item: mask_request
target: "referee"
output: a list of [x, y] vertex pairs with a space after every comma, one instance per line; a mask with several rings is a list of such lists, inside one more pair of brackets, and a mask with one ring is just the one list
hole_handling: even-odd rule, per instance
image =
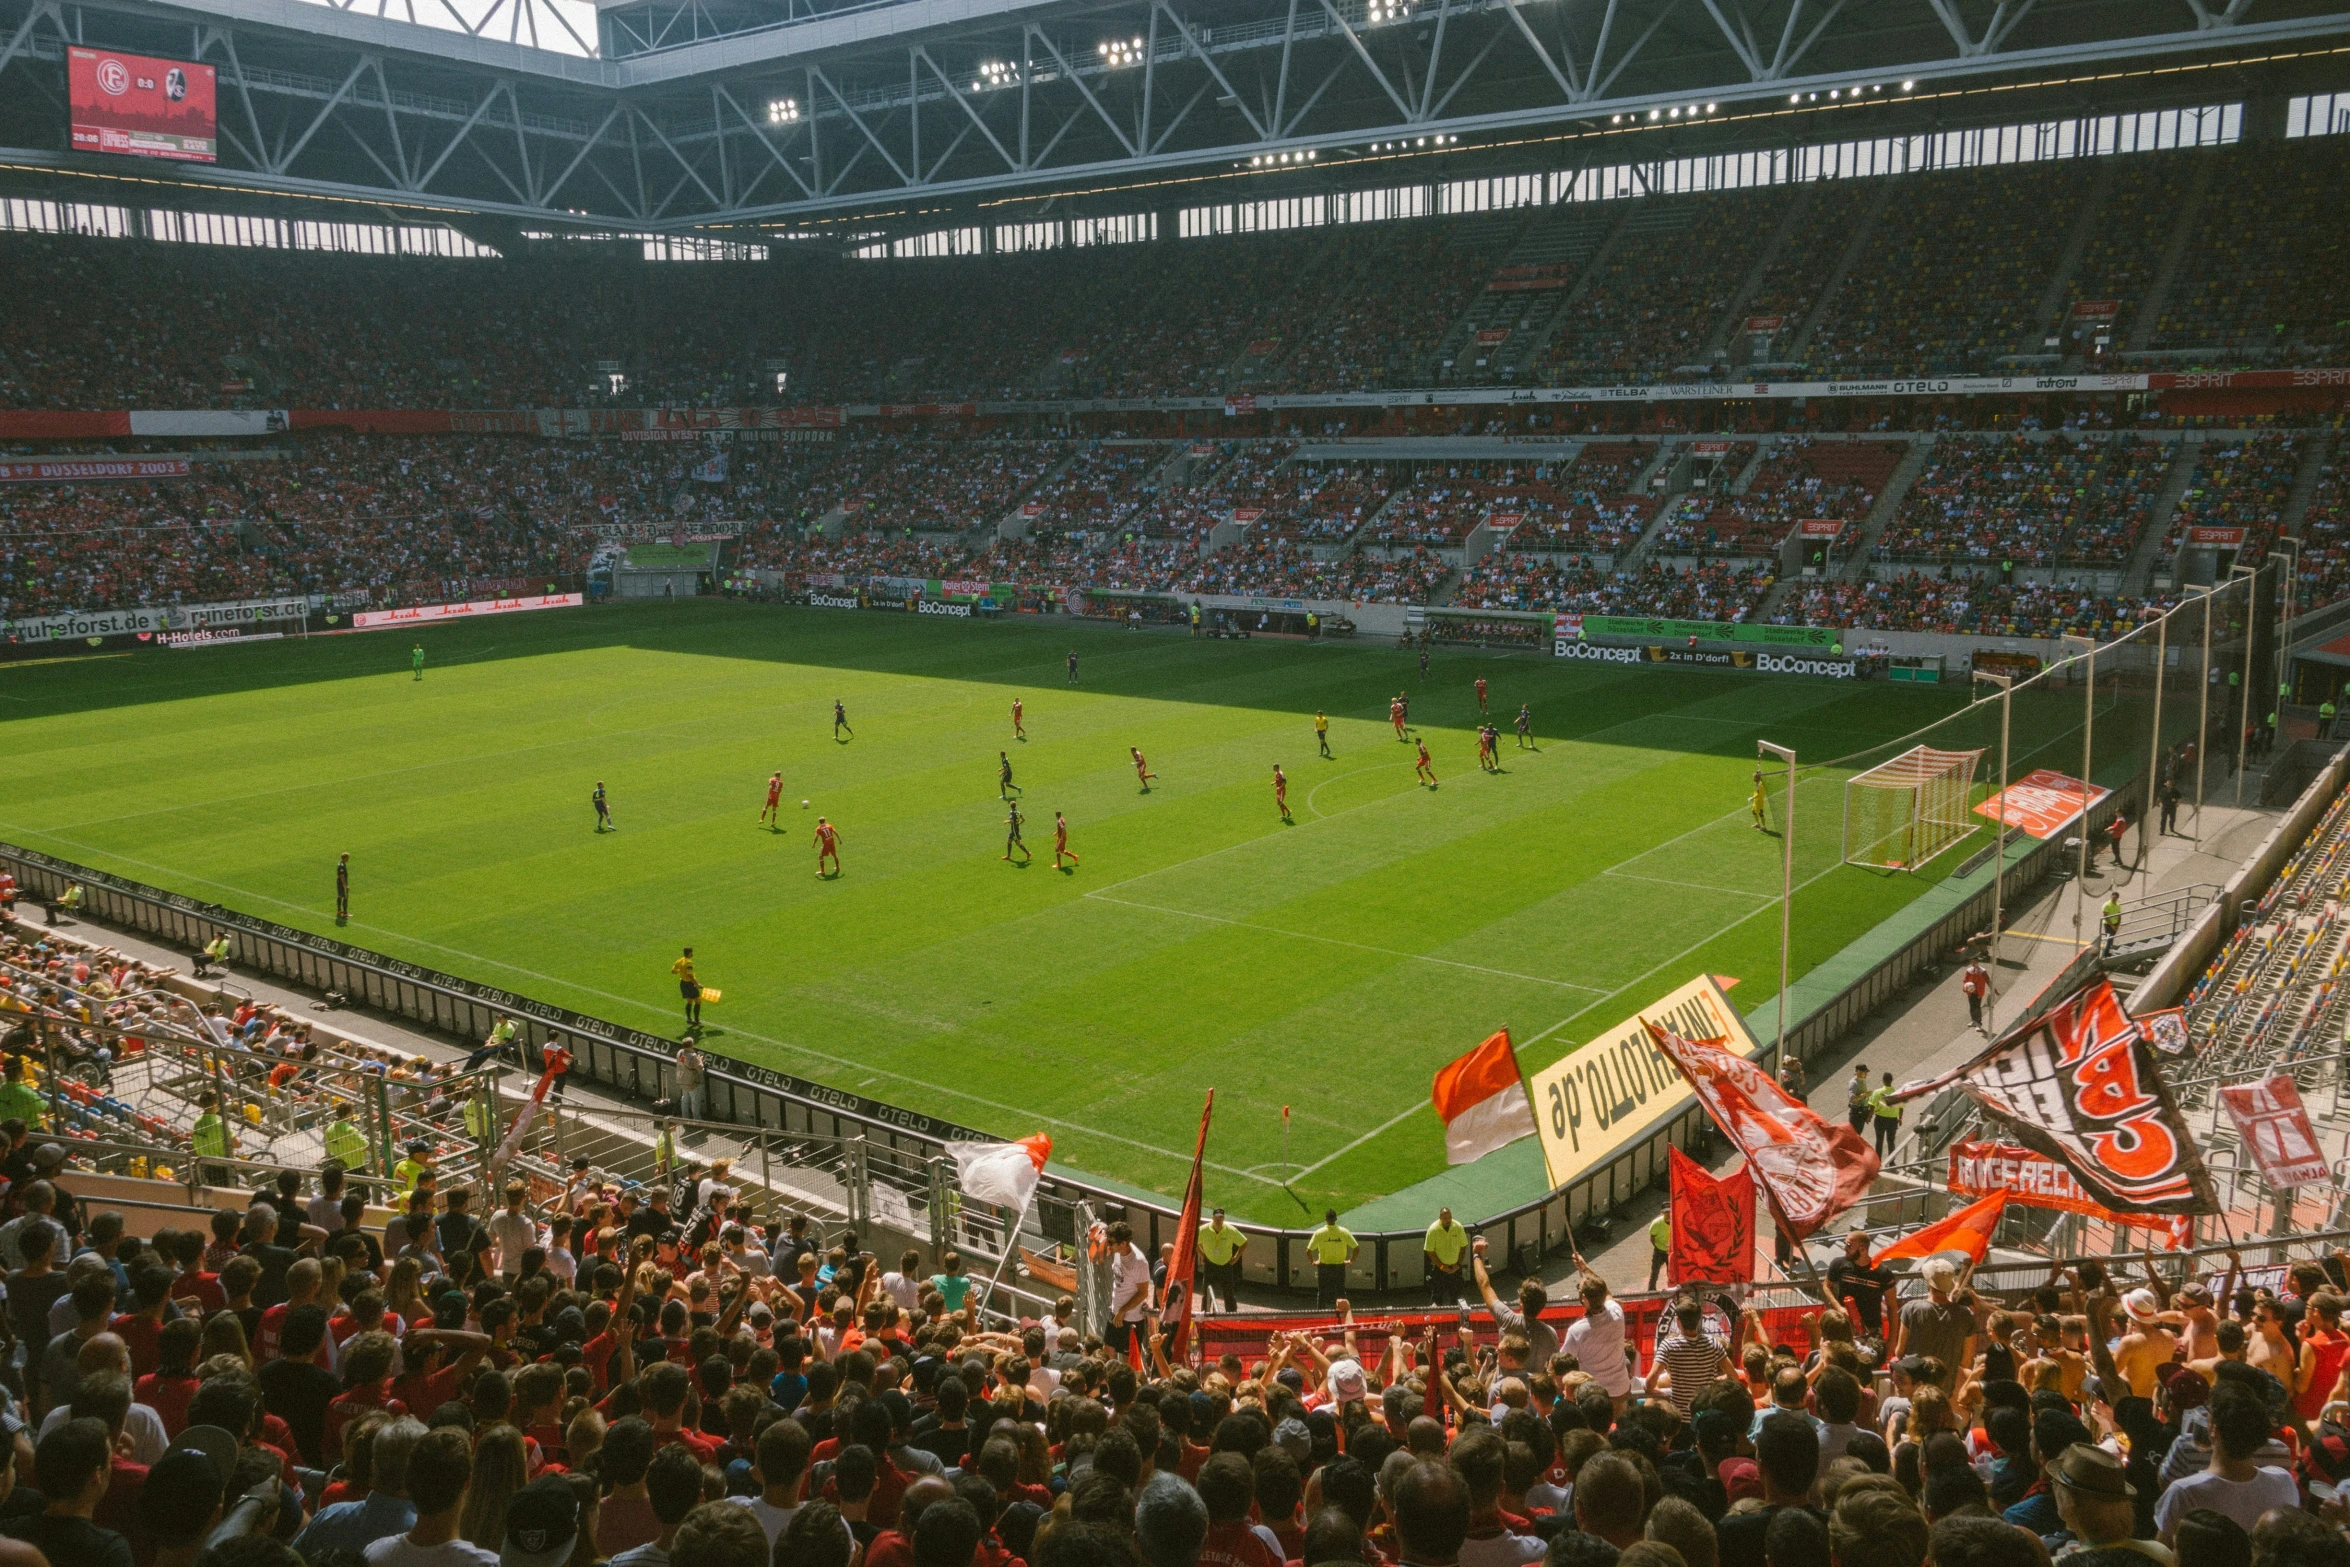
[[1308, 1238], [1307, 1248], [1316, 1265], [1318, 1305], [1321, 1309], [1333, 1309], [1345, 1293], [1347, 1268], [1360, 1251], [1359, 1241], [1350, 1232], [1338, 1224], [1336, 1209], [1325, 1209], [1325, 1223]]

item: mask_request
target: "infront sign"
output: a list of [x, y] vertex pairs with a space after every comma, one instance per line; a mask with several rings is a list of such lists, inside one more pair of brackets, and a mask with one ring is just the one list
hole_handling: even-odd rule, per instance
[[1690, 1039], [1717, 1039], [1742, 1058], [1753, 1059], [1760, 1047], [1713, 977], [1701, 975], [1528, 1078], [1549, 1180], [1554, 1188], [1563, 1186], [1647, 1140], [1696, 1107], [1696, 1097], [1673, 1064], [1654, 1045], [1642, 1025], [1643, 1017]]

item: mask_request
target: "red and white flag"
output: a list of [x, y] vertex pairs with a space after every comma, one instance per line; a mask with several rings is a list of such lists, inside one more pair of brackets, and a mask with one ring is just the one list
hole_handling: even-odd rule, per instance
[[1669, 1143], [1670, 1237], [1668, 1259], [1670, 1281], [1675, 1287], [1692, 1282], [1751, 1283], [1754, 1277], [1756, 1189], [1747, 1165], [1719, 1179]]
[[1016, 1142], [945, 1142], [945, 1149], [955, 1161], [961, 1190], [965, 1198], [1025, 1211], [1035, 1191], [1052, 1146], [1048, 1135], [1039, 1133]]
[[1495, 1033], [1472, 1051], [1447, 1064], [1434, 1075], [1432, 1094], [1434, 1108], [1445, 1124], [1448, 1164], [1464, 1164], [1537, 1131], [1537, 1125], [1507, 1029]]
[[1879, 1250], [1872, 1259], [1872, 1266], [1896, 1259], [1922, 1258], [1949, 1251], [1962, 1252], [1978, 1265], [1986, 1254], [2008, 1200], [2008, 1193], [1999, 1190]]
[[1692, 1040], [1642, 1019], [1653, 1044], [1681, 1072], [1718, 1127], [1747, 1157], [1748, 1167], [1769, 1202], [1778, 1226], [1795, 1240], [1809, 1236], [1865, 1194], [1880, 1170], [1878, 1156], [1847, 1124], [1826, 1122], [1766, 1073], [1716, 1039]]
[[518, 1153], [532, 1119], [543, 1106], [554, 1081], [568, 1070], [572, 1057], [562, 1047], [549, 1047], [543, 1051], [544, 1067], [525, 1105], [519, 1110], [491, 1160], [492, 1168], [501, 1168], [508, 1164]]
[[2219, 1097], [2244, 1146], [2252, 1152], [2262, 1175], [2271, 1187], [2284, 1190], [2329, 1179], [2331, 1169], [2291, 1075], [2279, 1074], [2264, 1081], [2221, 1087]]

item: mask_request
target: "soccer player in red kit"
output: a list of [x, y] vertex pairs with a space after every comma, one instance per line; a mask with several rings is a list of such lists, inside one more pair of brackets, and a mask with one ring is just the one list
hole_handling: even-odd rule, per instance
[[837, 829], [825, 818], [820, 816], [817, 822], [814, 841], [818, 854], [817, 878], [823, 879], [825, 875], [824, 864], [827, 859], [831, 859], [834, 875], [841, 872]]
[[1403, 698], [1399, 696], [1390, 701], [1390, 720], [1399, 742], [1405, 739], [1406, 710]]
[[1016, 739], [1024, 741], [1026, 738], [1023, 721], [1023, 705], [1021, 699], [1014, 697], [1011, 707], [1011, 715]]
[[1479, 677], [1473, 682], [1479, 710], [1481, 714], [1487, 712], [1487, 682], [1485, 678]]
[[1274, 764], [1272, 772], [1277, 809], [1283, 821], [1291, 821], [1291, 814], [1286, 802], [1287, 780], [1285, 774], [1279, 764]]
[[1068, 829], [1064, 814], [1056, 810], [1055, 817], [1054, 869], [1061, 869], [1064, 857], [1073, 865], [1080, 863], [1079, 856], [1067, 847]]
[[1432, 760], [1423, 738], [1416, 741], [1417, 751], [1417, 759], [1415, 769], [1415, 778], [1424, 780], [1431, 788], [1437, 787], [1437, 780], [1433, 771]]
[[1149, 792], [1151, 783], [1158, 775], [1148, 769], [1146, 760], [1138, 748], [1130, 747], [1130, 751], [1143, 792]]
[[761, 822], [775, 829], [780, 827], [779, 806], [782, 789], [781, 776], [779, 771], [771, 775], [767, 785], [766, 800], [760, 816]]

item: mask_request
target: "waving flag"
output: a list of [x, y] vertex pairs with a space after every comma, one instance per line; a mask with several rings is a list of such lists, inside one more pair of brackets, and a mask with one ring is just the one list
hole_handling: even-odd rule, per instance
[[1204, 1148], [1212, 1115], [1214, 1091], [1209, 1089], [1203, 1111], [1160, 1306], [1160, 1327], [1166, 1338], [1169, 1364], [1182, 1364], [1187, 1346], [1196, 1290], [1197, 1240], [1202, 1221]]
[[1754, 1277], [1756, 1193], [1751, 1171], [1747, 1166], [1718, 1179], [1676, 1147], [1668, 1144], [1670, 1204], [1669, 1278], [1675, 1287], [1692, 1282], [1751, 1283]]
[[548, 1046], [543, 1053], [544, 1067], [525, 1104], [516, 1114], [510, 1127], [491, 1159], [491, 1166], [498, 1169], [509, 1163], [519, 1151], [531, 1120], [543, 1106], [554, 1081], [568, 1070], [572, 1056], [560, 1046]]
[[1935, 1080], [1904, 1085], [1894, 1097], [1903, 1101], [1957, 1085], [2029, 1149], [2065, 1165], [2090, 1200], [2114, 1212], [2133, 1215], [2196, 1215], [2217, 1211], [2216, 1194], [2192, 1136], [2159, 1069], [2145, 1031], [2125, 1013], [2108, 980], [2100, 978], [2044, 1012], [2023, 1021], [1966, 1064]]
[[1692, 1040], [1642, 1019], [1654, 1047], [1680, 1071], [1719, 1128], [1747, 1157], [1749, 1171], [1770, 1203], [1778, 1226], [1794, 1240], [1810, 1235], [1865, 1194], [1880, 1169], [1877, 1155], [1844, 1122], [1828, 1123], [1782, 1088], [1769, 1074], [1715, 1040]]
[[2007, 1192], [1996, 1192], [1927, 1226], [1877, 1252], [1871, 1260], [1872, 1266], [1896, 1259], [1922, 1258], [1949, 1251], [1963, 1251], [1975, 1264], [1983, 1261], [2008, 1200]]
[[1431, 1101], [1445, 1125], [1448, 1164], [1464, 1164], [1538, 1130], [1516, 1056], [1506, 1028], [1435, 1073]]
[[947, 1142], [943, 1146], [956, 1163], [960, 1187], [965, 1198], [1025, 1211], [1033, 1195], [1052, 1147], [1049, 1135], [1040, 1133], [1016, 1142]]

